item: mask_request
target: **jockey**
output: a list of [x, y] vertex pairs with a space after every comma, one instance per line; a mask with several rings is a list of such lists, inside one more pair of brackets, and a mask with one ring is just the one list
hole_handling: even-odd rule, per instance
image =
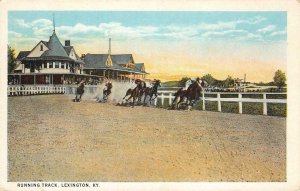
[[137, 83], [137, 87], [141, 90], [145, 88], [146, 88], [146, 84], [143, 80], [139, 79], [136, 79], [135, 82], [136, 85]]
[[202, 80], [198, 77], [197, 76], [195, 83], [197, 83], [198, 86], [202, 89], [203, 88], [202, 85], [203, 84]]
[[81, 80], [79, 87], [77, 87], [76, 91], [76, 95], [74, 100], [76, 101], [74, 102], [78, 102], [81, 101], [81, 98], [84, 92], [84, 83], [86, 82], [82, 81]]
[[155, 84], [157, 80], [155, 79], [152, 81], [151, 82], [149, 87], [152, 89], [152, 88]]
[[185, 85], [184, 90], [187, 90], [190, 85], [192, 84], [192, 80], [190, 79], [186, 81]]
[[105, 84], [105, 88], [103, 90], [103, 99], [106, 100], [111, 93], [112, 85], [113, 84], [109, 81], [108, 80]]
[[[188, 88], [189, 91], [195, 91], [193, 90], [198, 89], [199, 86], [201, 90], [203, 89], [202, 85], [202, 81], [198, 76], [196, 79]], [[195, 94], [196, 92], [195, 98], [197, 99], [199, 95], [200, 92], [196, 91]]]

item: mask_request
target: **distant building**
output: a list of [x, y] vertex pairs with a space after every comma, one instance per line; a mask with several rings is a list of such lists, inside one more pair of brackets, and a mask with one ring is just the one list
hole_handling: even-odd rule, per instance
[[20, 51], [16, 59], [17, 61], [17, 67], [14, 74], [10, 74], [8, 77], [10, 82], [22, 84], [55, 84], [74, 83], [83, 80], [88, 80], [92, 79], [97, 81], [98, 77], [84, 74], [83, 69], [84, 63], [76, 53], [74, 47], [70, 45], [70, 40], [65, 41], [65, 46], [62, 45], [57, 36], [54, 29], [49, 41], [41, 41], [30, 51]]
[[146, 73], [144, 63], [135, 63], [132, 54], [126, 54], [114, 55], [110, 54], [110, 45], [108, 54], [83, 54], [81, 58], [77, 55], [73, 46], [71, 46], [70, 40], [66, 40], [64, 46], [62, 44], [58, 38], [54, 29], [49, 41], [40, 41], [31, 51], [20, 51], [16, 59], [16, 68], [13, 74], [8, 74], [8, 84], [72, 84], [77, 83], [83, 80], [91, 84], [96, 84], [104, 78], [122, 80], [126, 80], [138, 78], [145, 78]]
[[111, 79], [124, 80], [128, 79], [145, 78], [146, 74], [148, 74], [145, 70], [145, 68], [144, 63], [135, 63], [132, 54], [111, 54], [111, 43], [110, 45], [111, 40], [109, 40], [109, 49], [108, 54], [87, 54], [82, 56], [83, 61], [84, 59], [85, 64], [83, 69], [86, 74], [95, 75]]

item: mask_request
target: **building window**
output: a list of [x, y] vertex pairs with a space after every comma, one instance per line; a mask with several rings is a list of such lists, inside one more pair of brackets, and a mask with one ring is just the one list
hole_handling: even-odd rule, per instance
[[44, 68], [47, 68], [47, 63], [45, 62], [44, 64], [43, 62]]
[[53, 62], [49, 62], [49, 68], [53, 68]]
[[59, 62], [55, 62], [55, 68], [59, 68]]
[[50, 83], [49, 76], [45, 76], [45, 80], [46, 84], [49, 84]]
[[70, 68], [69, 67], [69, 64], [67, 62], [66, 64], [66, 69]]
[[43, 51], [43, 45], [40, 45], [40, 51]]
[[63, 61], [61, 64], [61, 68], [64, 69], [65, 65], [65, 63]]

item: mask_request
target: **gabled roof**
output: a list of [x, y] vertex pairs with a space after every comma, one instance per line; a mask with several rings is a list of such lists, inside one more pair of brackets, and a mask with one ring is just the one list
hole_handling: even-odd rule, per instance
[[118, 55], [111, 55], [111, 57], [113, 64], [125, 65], [129, 63], [131, 59], [133, 60], [132, 54], [120, 54]]
[[46, 41], [41, 41], [48, 49], [49, 47], [48, 46], [48, 42]]
[[73, 46], [64, 46], [65, 52], [66, 50], [67, 55], [70, 55], [70, 53], [73, 48]]
[[77, 55], [73, 46], [65, 46], [63, 47], [69, 57], [70, 55], [70, 53], [72, 49], [74, 49], [76, 60], [74, 61], [79, 62], [80, 62], [84, 64], [83, 60]]
[[20, 51], [16, 59], [16, 60], [20, 60], [28, 56], [28, 54], [32, 51]]
[[[144, 63], [135, 64], [135, 68], [131, 69], [132, 68], [125, 68], [124, 65], [128, 63], [130, 60], [131, 58], [133, 61], [131, 54], [115, 55], [110, 55], [112, 59], [113, 65], [111, 66], [107, 66], [106, 63], [109, 56], [109, 54], [86, 54], [85, 56], [84, 63], [85, 61], [84, 69], [108, 69], [120, 71], [130, 72], [138, 74], [146, 74], [146, 72], [142, 70], [144, 70]], [[122, 64], [117, 64], [120, 63]]]
[[103, 68], [107, 67], [106, 62], [108, 58], [109, 55], [107, 54], [86, 54], [84, 59], [85, 65], [84, 67], [87, 68], [92, 68], [96, 69], [99, 68]]
[[75, 61], [77, 62], [81, 62], [79, 63], [85, 64], [85, 62], [76, 54], [75, 53], [76, 59]]
[[144, 63], [135, 63], [135, 65], [134, 70], [137, 71], [144, 72]]
[[55, 32], [54, 30], [52, 34], [48, 43], [48, 46], [49, 50], [47, 50], [40, 56], [43, 57], [53, 57], [51, 56], [60, 57], [69, 57], [60, 41], [59, 40]]

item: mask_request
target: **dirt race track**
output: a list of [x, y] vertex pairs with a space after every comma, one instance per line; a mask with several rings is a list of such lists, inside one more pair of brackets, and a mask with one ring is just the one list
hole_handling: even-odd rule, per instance
[[198, 111], [176, 111], [138, 106], [134, 108], [117, 106], [110, 104], [97, 103], [91, 100], [85, 100], [79, 103], [72, 102], [70, 97], [63, 95], [43, 95], [39, 96], [8, 97], [8, 173], [9, 181], [150, 181], [286, 181], [286, 119], [281, 117], [260, 116]]

